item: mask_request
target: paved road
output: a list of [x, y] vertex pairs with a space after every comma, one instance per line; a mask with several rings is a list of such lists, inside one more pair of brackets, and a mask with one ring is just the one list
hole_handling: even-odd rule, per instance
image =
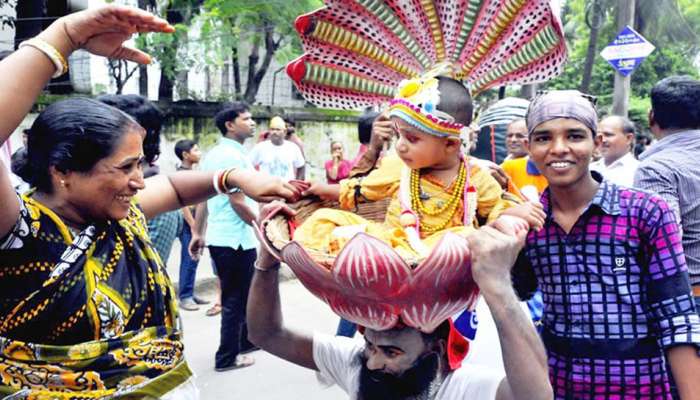
[[[256, 364], [248, 368], [220, 373], [214, 371], [214, 354], [218, 345], [220, 321], [219, 317], [206, 317], [203, 310], [192, 312], [182, 311], [185, 336], [186, 356], [191, 367], [197, 375], [197, 383], [203, 400], [215, 399], [296, 400], [323, 400], [348, 399], [337, 387], [325, 389], [320, 387], [313, 372], [282, 360], [262, 351], [251, 353], [256, 359]], [[334, 332], [338, 319], [323, 302], [313, 297], [297, 280], [281, 283], [281, 293], [284, 315], [290, 325], [308, 331]]]
[[[213, 357], [219, 341], [219, 317], [206, 317], [203, 310], [192, 312], [182, 311], [184, 322], [186, 356], [192, 368], [197, 375], [197, 383], [203, 399], [309, 400], [339, 400], [349, 398], [336, 387], [322, 389], [317, 382], [313, 372], [291, 364], [261, 351], [253, 353], [257, 363], [249, 368], [219, 373], [213, 370]], [[335, 332], [337, 318], [326, 305], [314, 297], [296, 279], [281, 284], [281, 294], [285, 319], [290, 326], [297, 327], [306, 331]], [[476, 339], [472, 344], [469, 362], [483, 364], [493, 368], [502, 369], [502, 364], [497, 334], [493, 321], [483, 300], [478, 306], [479, 327]], [[213, 293], [208, 293], [209, 298], [213, 298]]]

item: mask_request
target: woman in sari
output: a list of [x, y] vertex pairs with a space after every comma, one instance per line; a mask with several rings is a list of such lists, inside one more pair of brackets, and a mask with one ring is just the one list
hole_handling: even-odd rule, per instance
[[[34, 189], [20, 196], [13, 190], [7, 169], [0, 163], [0, 347], [0, 398], [21, 399], [161, 398], [166, 399], [195, 399], [199, 397], [184, 356], [174, 292], [161, 260], [149, 240], [145, 222], [147, 217], [202, 201], [214, 195], [242, 191], [252, 198], [263, 201], [294, 196], [294, 189], [288, 184], [253, 171], [231, 170], [212, 172], [183, 171], [169, 176], [160, 175], [144, 182], [142, 170], [144, 130], [131, 117], [112, 107], [89, 99], [70, 99], [55, 103], [40, 114], [29, 132], [26, 177]], [[113, 5], [65, 16], [0, 63], [0, 146], [4, 143], [25, 116], [49, 79], [67, 72], [66, 58], [79, 47], [97, 55], [145, 63], [150, 60], [146, 54], [122, 45], [135, 32], [173, 32], [169, 23], [141, 10]]]

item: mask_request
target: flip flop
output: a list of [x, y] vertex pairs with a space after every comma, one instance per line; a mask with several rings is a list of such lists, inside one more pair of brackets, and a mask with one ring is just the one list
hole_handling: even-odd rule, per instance
[[215, 371], [220, 372], [228, 371], [238, 369], [245, 368], [251, 366], [255, 364], [255, 360], [253, 357], [244, 355], [237, 355], [236, 359], [234, 364], [230, 366], [218, 368], [215, 368]]
[[214, 316], [220, 314], [222, 310], [222, 308], [220, 304], [215, 304], [207, 310], [205, 314], [207, 316]]

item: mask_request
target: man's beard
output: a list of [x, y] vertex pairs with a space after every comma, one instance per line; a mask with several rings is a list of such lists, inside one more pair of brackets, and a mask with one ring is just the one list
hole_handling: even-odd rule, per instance
[[430, 352], [418, 358], [411, 367], [399, 375], [390, 374], [379, 370], [373, 371], [366, 368], [367, 360], [364, 355], [360, 356], [361, 365], [359, 391], [359, 400], [392, 400], [415, 399], [428, 399], [439, 372], [439, 354], [435, 352]]

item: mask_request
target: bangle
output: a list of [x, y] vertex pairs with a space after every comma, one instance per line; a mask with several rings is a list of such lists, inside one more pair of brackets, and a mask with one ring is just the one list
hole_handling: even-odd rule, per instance
[[258, 260], [256, 260], [253, 265], [256, 270], [264, 272], [274, 271], [279, 270], [280, 266], [280, 262], [276, 262], [268, 268], [260, 268]]
[[224, 170], [220, 170], [215, 173], [212, 178], [212, 184], [215, 190], [219, 194], [230, 194], [240, 192], [240, 189], [237, 187], [229, 187], [226, 182], [229, 175], [232, 171], [236, 170], [236, 167]]
[[221, 181], [224, 192], [229, 194], [234, 193], [240, 192], [240, 188], [239, 188], [235, 186], [229, 187], [229, 186], [227, 182], [229, 174], [237, 169], [237, 168], [233, 167], [225, 171], [222, 176], [222, 181]]
[[39, 50], [47, 56], [55, 66], [56, 70], [52, 78], [56, 78], [61, 76], [68, 72], [69, 67], [66, 58], [53, 46], [44, 40], [37, 38], [32, 38], [21, 43], [18, 48], [21, 48], [29, 46]]
[[223, 175], [224, 171], [225, 170], [220, 170], [213, 174], [212, 179], [212, 185], [215, 190], [217, 194], [224, 194], [224, 192], [221, 187], [220, 184], [221, 175]]

